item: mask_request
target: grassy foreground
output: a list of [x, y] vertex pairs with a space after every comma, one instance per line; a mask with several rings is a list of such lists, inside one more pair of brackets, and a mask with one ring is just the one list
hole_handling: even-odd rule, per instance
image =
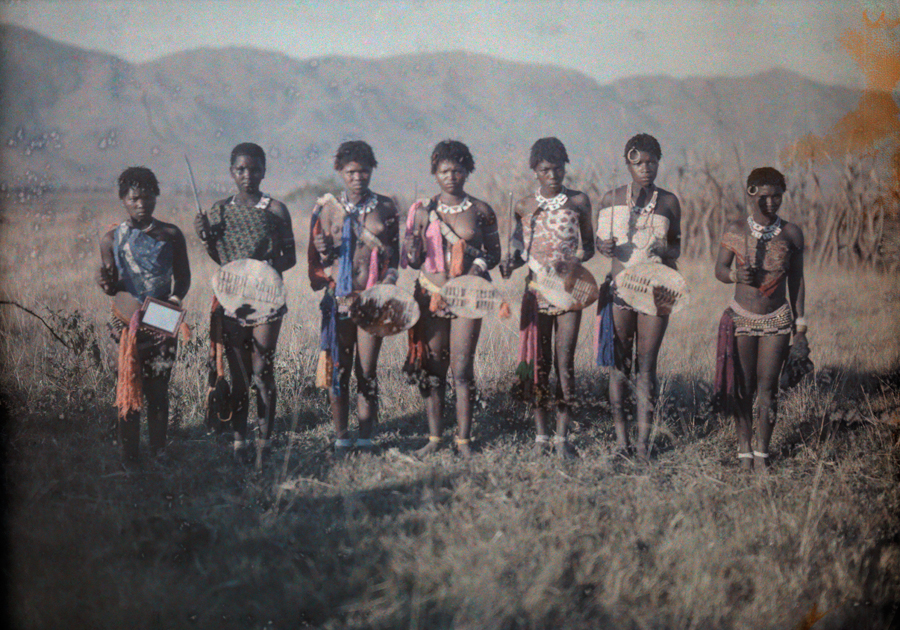
[[[52, 199], [30, 212], [4, 213], [0, 244], [3, 297], [36, 309], [72, 349], [63, 348], [33, 317], [6, 305], [0, 313], [0, 353], [9, 419], [5, 426], [9, 542], [9, 613], [15, 627], [30, 628], [772, 628], [891, 628], [900, 618], [900, 485], [900, 378], [896, 278], [833, 269], [809, 271], [807, 308], [816, 374], [783, 397], [773, 445], [774, 467], [768, 478], [746, 477], [738, 472], [732, 424], [707, 412], [715, 328], [729, 293], [713, 281], [709, 262], [683, 264], [695, 298], [691, 309], [672, 318], [660, 361], [661, 390], [653, 463], [642, 467], [611, 456], [612, 429], [605, 401], [606, 374], [592, 365], [593, 308], [585, 319], [576, 362], [582, 400], [574, 443], [582, 456], [571, 464], [529, 455], [533, 430], [509, 395], [517, 340], [516, 324], [490, 319], [482, 332], [476, 373], [481, 391], [475, 431], [482, 450], [471, 462], [460, 462], [448, 450], [421, 463], [407, 456], [421, 441], [425, 424], [417, 393], [400, 376], [406, 341], [400, 335], [385, 343], [379, 370], [383, 399], [378, 454], [333, 463], [325, 452], [330, 436], [324, 394], [311, 388], [319, 313], [301, 267], [286, 274], [291, 300], [278, 354], [279, 437], [273, 460], [259, 471], [232, 465], [227, 444], [205, 435], [202, 425], [206, 326], [203, 320], [212, 266], [191, 243], [195, 283], [188, 301], [196, 337], [182, 346], [173, 379], [171, 443], [166, 462], [147, 462], [142, 474], [126, 477], [118, 468], [118, 446], [113, 443], [113, 376], [106, 363], [105, 301], [92, 282], [97, 222], [115, 217], [115, 200]], [[158, 209], [158, 216], [189, 226], [186, 206]], [[514, 297], [522, 285], [519, 274], [500, 288]], [[594, 262], [598, 276], [609, 263]]]

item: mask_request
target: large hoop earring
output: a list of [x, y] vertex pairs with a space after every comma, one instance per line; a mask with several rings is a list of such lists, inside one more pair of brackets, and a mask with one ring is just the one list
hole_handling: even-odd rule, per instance
[[637, 164], [640, 160], [640, 151], [636, 147], [632, 147], [627, 153], [626, 158], [631, 164]]
[[756, 196], [758, 194], [759, 190], [758, 186], [754, 185], [750, 185], [747, 187], [747, 191], [748, 195], [752, 196]]

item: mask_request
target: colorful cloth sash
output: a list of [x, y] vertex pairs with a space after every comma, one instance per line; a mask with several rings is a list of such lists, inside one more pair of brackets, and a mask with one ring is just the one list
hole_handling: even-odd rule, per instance
[[156, 239], [124, 222], [116, 228], [113, 239], [113, 254], [119, 277], [129, 293], [142, 303], [148, 297], [163, 299], [168, 297], [171, 291], [173, 274], [173, 248], [171, 242]]

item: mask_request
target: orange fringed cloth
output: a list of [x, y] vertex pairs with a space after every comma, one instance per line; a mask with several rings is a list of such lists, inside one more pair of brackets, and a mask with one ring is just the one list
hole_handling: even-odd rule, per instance
[[132, 412], [140, 412], [143, 403], [141, 373], [141, 364], [137, 349], [137, 334], [141, 318], [141, 310], [136, 310], [125, 328], [122, 330], [119, 343], [116, 403], [119, 413], [119, 418], [126, 419], [128, 414]]

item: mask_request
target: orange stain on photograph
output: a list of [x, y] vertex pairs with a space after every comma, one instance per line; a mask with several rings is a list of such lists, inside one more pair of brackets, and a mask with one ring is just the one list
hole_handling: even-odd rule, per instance
[[893, 169], [895, 194], [900, 195], [900, 107], [895, 99], [895, 92], [900, 95], [900, 23], [900, 18], [890, 20], [883, 11], [874, 22], [863, 10], [863, 28], [845, 30], [838, 41], [856, 63], [865, 79], [865, 90], [856, 109], [839, 120], [824, 137], [809, 133], [783, 152], [782, 161], [786, 163], [814, 161], [818, 158], [830, 159], [849, 153], [857, 153], [883, 146], [890, 152]]

